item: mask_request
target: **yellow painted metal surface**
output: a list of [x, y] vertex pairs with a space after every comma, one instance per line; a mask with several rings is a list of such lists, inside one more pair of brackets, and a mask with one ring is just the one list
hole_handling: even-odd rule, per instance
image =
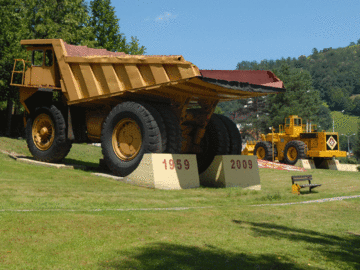
[[67, 45], [62, 39], [41, 39], [39, 40], [22, 40], [21, 44], [31, 51], [43, 50], [44, 59], [47, 51], [53, 52], [54, 65], [46, 66], [45, 59], [42, 66], [31, 66], [25, 73], [25, 83], [20, 86], [31, 88], [47, 87], [61, 90], [66, 98], [68, 105], [86, 102], [96, 102], [101, 99], [105, 102], [111, 101], [113, 97], [129, 96], [135, 93], [144, 97], [162, 98], [168, 101], [183, 101], [186, 96], [193, 102], [200, 100], [224, 101], [265, 95], [269, 93], [235, 89], [207, 82], [202, 80], [200, 70], [190, 62], [184, 60], [183, 56], [158, 56], [130, 55], [108, 52], [115, 55], [83, 55], [80, 51], [77, 55], [76, 50], [96, 50], [80, 46]]
[[112, 142], [113, 150], [120, 160], [127, 161], [134, 159], [138, 155], [142, 145], [142, 137], [140, 128], [136, 122], [132, 119], [128, 118], [123, 118], [115, 127], [112, 136]]
[[301, 187], [297, 184], [293, 184], [292, 187], [292, 193], [295, 194], [300, 195], [300, 191]]
[[34, 120], [32, 128], [32, 135], [33, 141], [35, 145], [39, 150], [44, 151], [48, 150], [53, 144], [55, 136], [55, 127], [53, 122], [48, 114], [43, 113], [43, 114], [38, 115]]

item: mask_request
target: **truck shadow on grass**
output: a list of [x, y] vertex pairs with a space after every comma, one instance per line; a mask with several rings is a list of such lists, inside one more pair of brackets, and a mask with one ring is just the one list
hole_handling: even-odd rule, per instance
[[270, 237], [276, 239], [286, 239], [294, 243], [304, 243], [308, 244], [305, 252], [309, 252], [313, 251], [317, 253], [321, 252], [323, 256], [334, 262], [338, 261], [347, 264], [348, 269], [360, 269], [360, 236], [358, 235], [349, 234], [342, 237], [324, 233], [320, 233], [314, 230], [293, 228], [281, 225], [258, 222], [250, 222], [237, 220], [233, 220], [234, 223], [239, 224], [240, 228], [244, 228], [248, 229], [249, 227], [256, 237], [260, 236], [263, 237]]
[[104, 166], [100, 166], [99, 162], [95, 163], [96, 162], [90, 162], [73, 159], [69, 158], [65, 158], [61, 163], [65, 164], [66, 165], [78, 165], [77, 169], [88, 171], [101, 172], [109, 169], [102, 167]]
[[164, 269], [181, 270], [186, 269], [190, 270], [201, 269], [217, 269], [222, 270], [227, 269], [231, 270], [236, 269], [279, 269], [295, 269], [293, 270], [304, 269], [290, 259], [283, 256], [278, 259], [278, 255], [268, 254], [255, 255], [242, 253], [238, 253], [225, 250], [213, 246], [207, 245], [199, 247], [165, 243], [153, 243], [139, 249], [135, 253], [125, 252], [118, 252], [119, 258], [110, 260], [99, 264], [99, 269], [142, 269], [147, 270]]

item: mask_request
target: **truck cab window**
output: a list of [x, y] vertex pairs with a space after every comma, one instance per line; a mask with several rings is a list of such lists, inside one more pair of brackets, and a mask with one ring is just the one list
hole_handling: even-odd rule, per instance
[[286, 127], [289, 127], [290, 125], [290, 119], [288, 118], [286, 118], [286, 122], [285, 123]]
[[295, 118], [294, 121], [295, 122], [294, 125], [297, 126], [301, 126], [301, 119], [297, 118]]
[[41, 50], [34, 50], [32, 53], [32, 66], [42, 66], [43, 64], [43, 51]]
[[45, 66], [49, 67], [53, 65], [53, 54], [52, 50], [46, 50], [45, 53]]

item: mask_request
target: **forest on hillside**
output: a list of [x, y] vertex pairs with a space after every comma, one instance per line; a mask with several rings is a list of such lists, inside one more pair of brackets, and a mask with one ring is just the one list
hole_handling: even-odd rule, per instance
[[319, 91], [321, 99], [326, 102], [331, 111], [344, 111], [351, 115], [360, 116], [360, 38], [356, 45], [353, 41], [348, 47], [334, 49], [330, 47], [319, 51], [314, 47], [311, 55], [307, 57], [303, 55], [297, 59], [288, 57], [287, 59], [283, 58], [279, 60], [262, 60], [259, 64], [255, 61], [251, 62], [245, 61], [239, 62], [236, 69], [243, 70], [278, 70], [283, 64], [287, 64], [291, 68], [305, 70], [310, 73], [312, 80], [312, 85], [314, 89]]
[[[347, 47], [334, 49], [330, 47], [318, 51], [315, 47], [312, 51], [312, 54], [308, 56], [303, 55], [297, 58], [285, 58], [274, 60], [263, 60], [259, 63], [256, 61], [243, 61], [238, 63], [236, 69], [241, 70], [271, 70], [279, 78], [283, 81], [287, 90], [286, 94], [281, 94], [274, 96], [261, 97], [251, 101], [245, 100], [241, 100], [230, 102], [220, 103], [218, 107], [226, 114], [232, 117], [235, 121], [239, 123], [250, 120], [255, 121], [260, 127], [263, 122], [268, 126], [276, 126], [282, 123], [284, 118], [288, 114], [296, 114], [302, 117], [316, 122], [321, 125], [323, 129], [329, 129], [331, 125], [330, 111], [340, 111], [348, 115], [360, 116], [360, 38], [355, 45], [354, 41]], [[256, 114], [256, 119], [251, 119]], [[266, 132], [263, 128], [262, 132]]]

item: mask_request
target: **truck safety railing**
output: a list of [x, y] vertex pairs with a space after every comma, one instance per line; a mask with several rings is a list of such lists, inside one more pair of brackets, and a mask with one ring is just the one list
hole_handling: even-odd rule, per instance
[[[15, 86], [24, 85], [25, 75], [26, 62], [30, 63], [30, 61], [26, 61], [22, 59], [15, 59], [15, 60], [11, 77], [11, 82], [10, 84]], [[17, 84], [13, 82], [15, 73], [23, 74], [22, 75], [21, 80], [21, 84]], [[18, 61], [23, 63], [23, 70], [14, 70], [16, 69], [16, 65]]]

